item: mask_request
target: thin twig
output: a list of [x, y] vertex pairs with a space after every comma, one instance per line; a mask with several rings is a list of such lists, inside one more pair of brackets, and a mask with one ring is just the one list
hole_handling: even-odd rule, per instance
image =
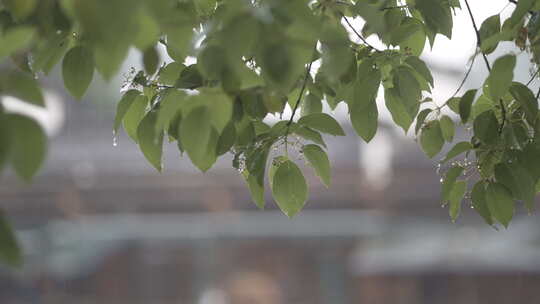
[[[491, 71], [491, 67], [486, 55], [481, 49], [481, 37], [473, 15], [468, 0], [464, 0], [471, 20], [476, 34], [477, 40], [477, 46], [479, 49], [481, 53], [487, 68], [490, 73]], [[499, 98], [499, 104], [501, 108], [501, 112], [502, 120], [498, 133], [501, 135], [506, 122], [506, 109], [503, 102], [502, 98]]]
[[477, 47], [479, 48], [482, 55], [487, 68], [490, 73], [491, 69], [490, 64], [485, 53], [481, 50], [481, 38], [480, 33], [470, 7], [468, 1], [469, 0], [464, 0], [465, 3], [474, 29], [476, 34], [477, 42]]
[[469, 67], [466, 73], [459, 86], [454, 93], [450, 98], [450, 99], [456, 96], [463, 87], [471, 72], [476, 58], [478, 53], [475, 53], [472, 59]]
[[310, 72], [313, 61], [308, 64], [306, 71], [303, 83], [301, 88], [300, 93], [295, 104], [294, 108], [293, 108], [291, 116], [287, 124], [288, 128], [292, 124], [293, 120], [294, 117], [296, 113], [304, 93], [310, 74]]
[[313, 61], [311, 61], [307, 66], [304, 79], [299, 95], [297, 99], [294, 107], [292, 111], [291, 116], [288, 122], [287, 121], [287, 125], [285, 133], [285, 150], [287, 154], [288, 152], [288, 137], [290, 129], [290, 127], [293, 121], [295, 115], [297, 111], [307, 85], [308, 80], [309, 80], [311, 68], [313, 63]]
[[381, 50], [380, 50], [368, 43], [366, 39], [357, 31], [356, 30], [349, 21], [347, 17], [342, 13], [340, 11], [340, 14], [345, 21], [349, 27], [358, 37], [364, 44], [378, 52], [381, 52]]
[[540, 71], [540, 66], [536, 71], [531, 77], [527, 83], [526, 82], [526, 86], [529, 86], [539, 73]]

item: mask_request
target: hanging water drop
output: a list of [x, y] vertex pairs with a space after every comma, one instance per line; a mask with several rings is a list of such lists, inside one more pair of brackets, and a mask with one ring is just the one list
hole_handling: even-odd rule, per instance
[[442, 177], [440, 180], [440, 183], [443, 183], [444, 181], [444, 179]]
[[113, 147], [117, 147], [118, 145], [118, 136], [116, 132], [114, 130], [113, 133]]

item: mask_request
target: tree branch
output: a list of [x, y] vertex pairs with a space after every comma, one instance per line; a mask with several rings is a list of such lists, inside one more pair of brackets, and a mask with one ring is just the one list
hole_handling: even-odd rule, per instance
[[481, 53], [487, 68], [490, 73], [491, 71], [491, 67], [486, 55], [481, 49], [481, 37], [475, 20], [468, 2], [468, 0], [464, 0], [465, 3], [475, 32], [477, 40], [477, 47], [480, 51], [480, 53]]
[[473, 67], [478, 53], [475, 53], [472, 58], [470, 65], [459, 86], [458, 87], [449, 99], [443, 104], [439, 107], [437, 108], [440, 109], [447, 105], [450, 100], [456, 96], [463, 87], [471, 72]]
[[340, 12], [340, 14], [345, 21], [346, 23], [349, 27], [359, 38], [364, 44], [378, 52], [381, 52], [381, 50], [380, 50], [368, 43], [366, 39], [358, 32], [356, 30], [352, 25], [344, 14]]
[[[491, 67], [486, 55], [481, 49], [481, 37], [473, 15], [468, 0], [464, 0], [465, 3], [476, 34], [477, 40], [477, 47], [482, 55], [483, 58], [487, 68], [490, 73], [491, 71]], [[499, 135], [501, 134], [505, 125], [506, 121], [506, 109], [503, 102], [502, 98], [499, 98], [499, 104], [501, 108], [501, 112], [502, 120], [499, 130]]]

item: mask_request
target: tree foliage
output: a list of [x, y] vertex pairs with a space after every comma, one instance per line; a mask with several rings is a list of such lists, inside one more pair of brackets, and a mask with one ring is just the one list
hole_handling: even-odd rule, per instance
[[[448, 0], [173, 0], [1, 0], [0, 5], [0, 61], [10, 62], [0, 73], [0, 94], [14, 96], [34, 105], [43, 106], [43, 95], [34, 74], [48, 74], [60, 61], [66, 89], [77, 99], [82, 98], [96, 72], [108, 80], [117, 73], [130, 48], [137, 48], [143, 55], [144, 70], [132, 73], [118, 107], [114, 125], [115, 133], [122, 126], [156, 170], [162, 171], [162, 145], [173, 142], [201, 171], [209, 170], [219, 157], [230, 152], [233, 156], [232, 166], [241, 172], [258, 207], [264, 207], [265, 179], [277, 203], [286, 215], [292, 216], [302, 209], [308, 197], [307, 185], [293, 152], [300, 152], [325, 185], [330, 185], [331, 173], [323, 135], [342, 136], [344, 131], [332, 115], [321, 112], [324, 104], [334, 110], [339, 103], [347, 104], [354, 131], [368, 143], [377, 133], [379, 109], [375, 99], [383, 97], [394, 122], [406, 132], [413, 126], [422, 148], [429, 157], [437, 157], [445, 145], [452, 144], [456, 127], [461, 125], [470, 130], [470, 141], [455, 143], [441, 163], [449, 166], [443, 182], [443, 203], [449, 203], [450, 217], [457, 219], [463, 199], [470, 196], [476, 211], [491, 225], [497, 222], [507, 227], [513, 215], [515, 201], [522, 201], [531, 212], [540, 174], [540, 126], [538, 118], [538, 96], [524, 83], [512, 82], [517, 52], [527, 52], [534, 67], [540, 62], [540, 0], [511, 1], [516, 8], [507, 20], [496, 14], [478, 25], [466, 1]], [[431, 99], [430, 94], [434, 84], [430, 69], [419, 56], [427, 45], [434, 46], [438, 34], [452, 38], [453, 16], [457, 9], [468, 10], [479, 45], [471, 58], [481, 57], [489, 74], [483, 86], [443, 101]], [[10, 164], [22, 178], [29, 179], [38, 169], [44, 157], [46, 143], [40, 127], [29, 118], [0, 111], [0, 165]], [[497, 58], [486, 58], [504, 41], [513, 41], [517, 49]], [[366, 41], [369, 36], [377, 36], [385, 48], [376, 48]], [[461, 118], [456, 122], [442, 112], [447, 107]], [[165, 48], [172, 61], [163, 62], [158, 48]], [[352, 21], [357, 16], [366, 21], [361, 28], [355, 28]], [[267, 124], [265, 118], [271, 115], [282, 119], [274, 125]], [[282, 118], [286, 107], [292, 108], [292, 115]], [[185, 65], [187, 56], [197, 59], [194, 64]]]

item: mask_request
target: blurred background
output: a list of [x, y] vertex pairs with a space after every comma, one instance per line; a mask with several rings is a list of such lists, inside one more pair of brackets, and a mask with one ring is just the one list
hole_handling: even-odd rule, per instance
[[[363, 144], [346, 119], [347, 108], [341, 105], [335, 110], [348, 135], [340, 138], [326, 138], [333, 167], [333, 185], [327, 190], [307, 168], [311, 196], [305, 208], [294, 220], [284, 216], [269, 197], [264, 212], [255, 208], [243, 179], [231, 166], [231, 156], [221, 160], [207, 174], [199, 173], [172, 144], [164, 150], [165, 169], [162, 175], [153, 170], [136, 145], [123, 134], [113, 140], [112, 123], [124, 75], [109, 83], [96, 78], [83, 102], [73, 101], [63, 90], [59, 69], [41, 80], [47, 89], [47, 110], [32, 112], [46, 128], [51, 140], [46, 166], [31, 184], [24, 184], [7, 171], [0, 182], [0, 205], [16, 229], [25, 254], [25, 265], [20, 269], [0, 268], [0, 304], [64, 303], [93, 304], [153, 303], [160, 304], [239, 304], [454, 303], [540, 303], [540, 225], [537, 217], [520, 212], [507, 230], [490, 228], [464, 201], [461, 216], [456, 223], [450, 222], [447, 208], [441, 208], [437, 157], [431, 161], [423, 154], [412, 135], [394, 127], [382, 101], [379, 133], [369, 145]], [[439, 36], [432, 52], [427, 46], [423, 57], [433, 70], [435, 79], [434, 101], [441, 104], [453, 94], [463, 77], [475, 48], [475, 36], [465, 11], [457, 11], [452, 42]], [[478, 23], [496, 13], [510, 14], [514, 7], [505, 0], [491, 0], [487, 6], [484, 1], [470, 1]], [[486, 75], [483, 62], [478, 58], [465, 88], [480, 87]], [[519, 56], [516, 79], [527, 81], [532, 76], [526, 56]], [[131, 67], [140, 67], [140, 54], [133, 52], [121, 69], [127, 73]], [[3, 102], [13, 110], [27, 111], [14, 99], [5, 98]], [[511, 43], [505, 43], [489, 59], [514, 49]], [[466, 129], [457, 136], [467, 139]], [[353, 23], [360, 28], [362, 20]]]

